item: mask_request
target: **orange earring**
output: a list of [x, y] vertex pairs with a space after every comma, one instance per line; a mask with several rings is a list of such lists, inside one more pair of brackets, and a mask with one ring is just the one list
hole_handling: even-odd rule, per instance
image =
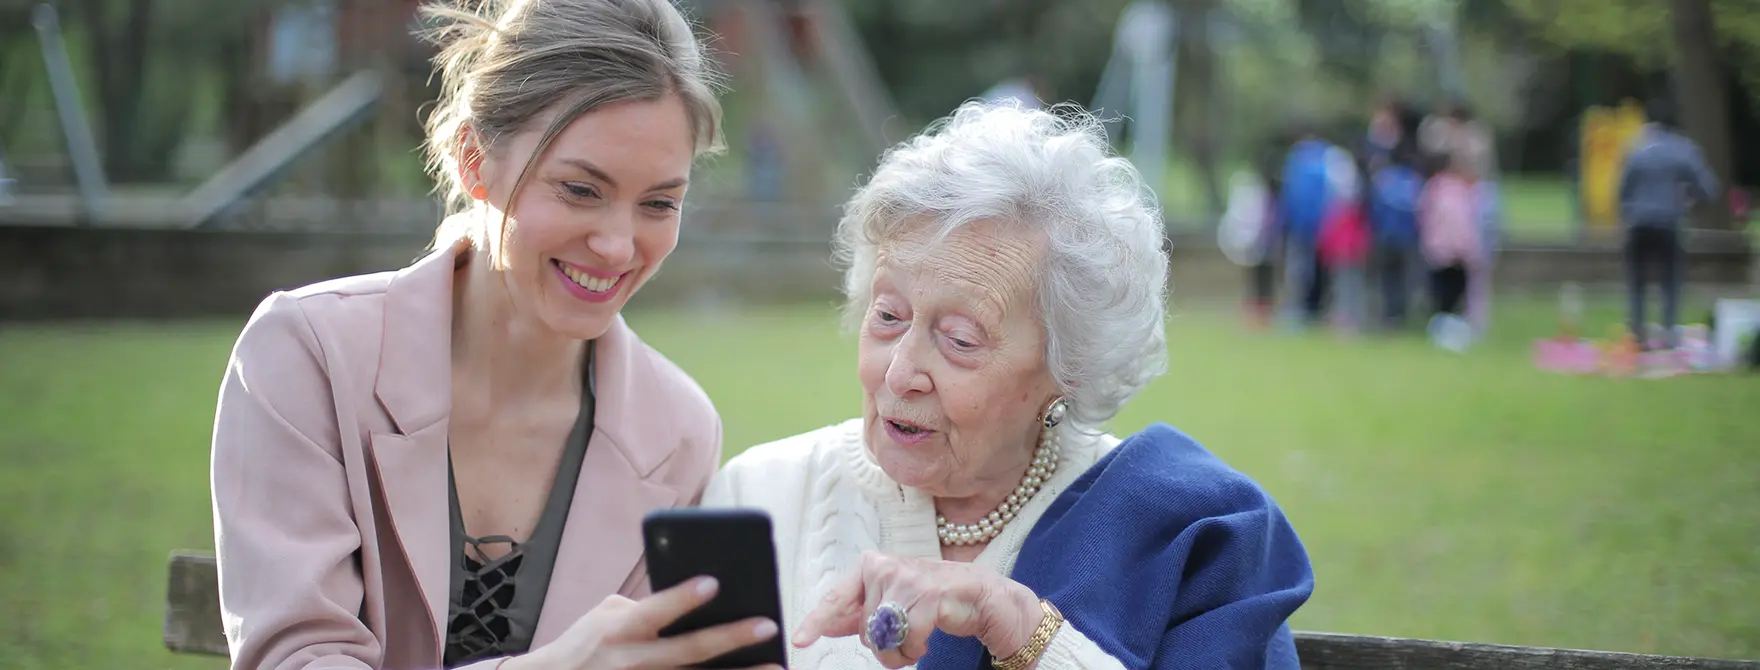
[[469, 193], [470, 197], [476, 200], [486, 200], [488, 193], [487, 186], [480, 182], [478, 182], [469, 189]]

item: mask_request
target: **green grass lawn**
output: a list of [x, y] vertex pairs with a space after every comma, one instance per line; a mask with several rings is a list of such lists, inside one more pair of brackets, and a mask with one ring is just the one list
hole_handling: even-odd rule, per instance
[[[1760, 380], [1751, 376], [1631, 380], [1562, 377], [1535, 372], [1526, 361], [1527, 341], [1551, 326], [1545, 304], [1504, 302], [1494, 341], [1462, 357], [1438, 352], [1413, 339], [1340, 342], [1327, 337], [1243, 333], [1225, 312], [1199, 309], [1176, 314], [1170, 324], [1172, 371], [1132, 404], [1116, 423], [1126, 433], [1158, 420], [1178, 426], [1263, 483], [1283, 504], [1311, 553], [1319, 581], [1315, 596], [1293, 622], [1302, 629], [1724, 657], [1760, 657]], [[0, 665], [9, 668], [213, 668], [212, 660], [175, 658], [160, 649], [165, 560], [171, 549], [211, 547], [206, 487], [207, 445], [218, 378], [238, 321], [195, 324], [0, 328], [0, 535], [0, 608], [15, 615], [0, 631]], [[694, 374], [720, 405], [731, 450], [849, 417], [858, 407], [852, 341], [837, 334], [829, 307], [727, 311], [716, 317], [652, 311], [630, 316], [644, 336]]]

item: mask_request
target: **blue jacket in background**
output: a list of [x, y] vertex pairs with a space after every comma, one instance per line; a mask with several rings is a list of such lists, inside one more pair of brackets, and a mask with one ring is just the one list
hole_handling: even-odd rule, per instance
[[1379, 245], [1398, 247], [1416, 247], [1419, 243], [1418, 212], [1425, 180], [1419, 172], [1408, 166], [1395, 164], [1384, 167], [1375, 173], [1372, 184], [1369, 218], [1374, 241]]
[[1682, 134], [1656, 124], [1649, 124], [1644, 127], [1625, 159], [1619, 185], [1620, 218], [1627, 227], [1677, 228], [1689, 210], [1688, 196], [1700, 201], [1709, 201], [1716, 196], [1718, 185], [1698, 146]]
[[1304, 140], [1293, 147], [1285, 162], [1279, 212], [1279, 219], [1288, 238], [1312, 246], [1315, 242], [1328, 204], [1329, 190], [1326, 158], [1330, 145], [1322, 140]]
[[[1030, 531], [1010, 576], [1056, 606], [1069, 623], [1126, 667], [1153, 670], [1239, 668], [1299, 670], [1299, 663], [1288, 619], [1312, 594], [1314, 579], [1305, 549], [1279, 507], [1257, 483], [1217, 458], [1192, 439], [1164, 424], [1154, 424], [1119, 444], [1057, 498]], [[918, 670], [980, 670], [991, 666], [985, 650], [975, 638], [957, 638], [937, 630], [931, 636], [928, 653], [917, 663]]]

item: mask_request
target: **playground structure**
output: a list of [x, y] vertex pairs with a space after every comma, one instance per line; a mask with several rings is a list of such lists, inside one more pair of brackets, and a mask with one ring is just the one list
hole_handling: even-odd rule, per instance
[[[698, 0], [688, 5], [718, 40], [710, 45], [732, 77], [728, 131], [741, 184], [714, 197], [766, 207], [786, 202], [815, 209], [833, 205], [889, 145], [916, 130], [902, 117], [839, 0]], [[212, 229], [238, 227], [297, 167], [355, 129], [387, 113], [405, 112], [409, 102], [387, 100], [408, 90], [407, 73], [380, 63], [356, 63], [356, 71], [338, 74], [328, 89], [299, 107], [195, 187], [181, 194], [116, 193], [105, 181], [103, 159], [93, 138], [53, 5], [45, 3], [36, 8], [36, 26], [75, 186], [75, 196], [32, 192], [30, 183], [19, 184], [17, 200], [0, 211], [0, 221], [33, 225]], [[1113, 53], [1093, 106], [1112, 121], [1107, 128], [1144, 173], [1145, 181], [1160, 191], [1170, 153], [1178, 15], [1162, 1], [1140, 0], [1131, 4], [1120, 19]], [[370, 30], [408, 29], [408, 20], [355, 16], [344, 21], [381, 26]], [[400, 202], [391, 208], [412, 218], [430, 219], [434, 212]], [[414, 3], [402, 2], [395, 11], [413, 12]], [[817, 141], [787, 141], [792, 137], [814, 137]], [[350, 0], [333, 0], [348, 11]]]
[[[764, 133], [811, 133], [825, 142], [769, 142], [773, 150], [746, 169], [788, 169], [791, 183], [846, 185], [900, 134], [893, 102], [840, 5], [832, 0], [789, 0], [753, 2], [698, 0], [696, 8], [716, 34], [731, 35], [738, 43], [717, 48], [744, 95], [746, 126], [728, 129], [737, 141], [764, 145]], [[328, 90], [309, 101], [194, 188], [177, 195], [117, 194], [106, 183], [103, 162], [91, 131], [54, 7], [46, 2], [35, 9], [34, 18], [54, 102], [76, 188], [74, 196], [31, 192], [30, 184], [1, 183], [18, 192], [0, 212], [0, 220], [31, 225], [212, 229], [234, 227], [243, 213], [285, 179], [302, 162], [348, 132], [375, 119], [392, 93], [408, 86], [397, 67], [365, 67], [342, 76]], [[819, 203], [821, 193], [788, 193], [796, 202]], [[814, 99], [818, 91], [829, 91], [828, 99]], [[390, 23], [403, 30], [405, 21]]]

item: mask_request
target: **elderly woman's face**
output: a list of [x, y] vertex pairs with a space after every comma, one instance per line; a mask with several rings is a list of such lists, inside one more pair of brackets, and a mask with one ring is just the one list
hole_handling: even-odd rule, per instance
[[929, 245], [921, 235], [884, 244], [880, 249], [870, 304], [863, 319], [859, 348], [859, 376], [865, 392], [864, 413], [867, 442], [878, 464], [897, 482], [938, 496], [963, 497], [1016, 485], [1040, 432], [1038, 416], [1056, 390], [1045, 360], [1045, 333], [1036, 305], [1035, 282], [1045, 246], [1042, 241], [983, 222], [963, 227], [940, 244]]

